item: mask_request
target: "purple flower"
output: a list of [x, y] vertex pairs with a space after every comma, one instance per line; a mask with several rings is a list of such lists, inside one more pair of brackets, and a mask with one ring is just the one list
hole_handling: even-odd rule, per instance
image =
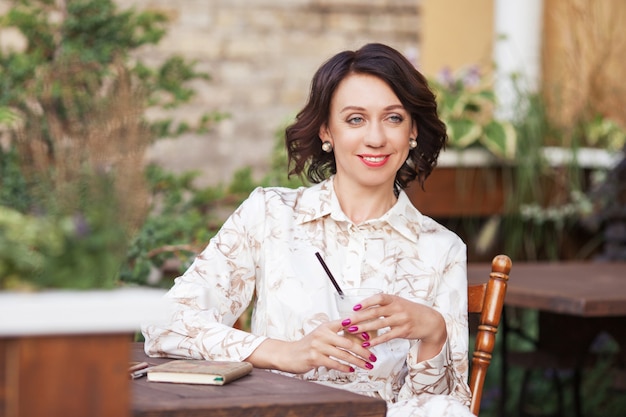
[[454, 88], [455, 84], [455, 80], [452, 71], [449, 67], [445, 67], [437, 74], [436, 78], [438, 82], [446, 88], [450, 89]]
[[80, 238], [86, 237], [91, 232], [90, 227], [86, 219], [82, 213], [76, 213], [72, 218], [74, 225], [74, 230], [77, 237]]
[[480, 70], [478, 66], [474, 65], [469, 67], [465, 73], [463, 77], [463, 84], [467, 87], [475, 87], [479, 85], [481, 78]]

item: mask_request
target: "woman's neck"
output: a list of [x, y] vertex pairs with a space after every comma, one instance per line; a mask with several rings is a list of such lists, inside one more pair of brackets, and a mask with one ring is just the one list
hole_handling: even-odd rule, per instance
[[369, 188], [365, 187], [357, 187], [346, 184], [339, 180], [335, 176], [333, 186], [342, 210], [351, 221], [357, 225], [369, 220], [381, 217], [395, 205], [397, 199], [393, 191], [393, 185], [386, 187], [381, 186]]

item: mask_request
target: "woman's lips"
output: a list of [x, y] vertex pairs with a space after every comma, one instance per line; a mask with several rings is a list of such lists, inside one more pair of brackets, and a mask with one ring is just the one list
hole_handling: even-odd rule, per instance
[[365, 165], [369, 167], [379, 167], [383, 165], [388, 161], [389, 157], [389, 155], [361, 155], [359, 156]]

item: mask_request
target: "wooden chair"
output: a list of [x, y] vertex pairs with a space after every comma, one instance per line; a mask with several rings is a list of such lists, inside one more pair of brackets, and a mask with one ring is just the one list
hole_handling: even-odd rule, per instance
[[492, 262], [492, 267], [488, 282], [468, 286], [468, 313], [475, 313], [480, 315], [471, 365], [471, 371], [469, 385], [472, 395], [470, 410], [474, 415], [478, 416], [486, 374], [492, 358], [492, 353], [495, 346], [495, 338], [503, 309], [506, 290], [512, 263], [510, 258], [505, 255], [497, 255]]

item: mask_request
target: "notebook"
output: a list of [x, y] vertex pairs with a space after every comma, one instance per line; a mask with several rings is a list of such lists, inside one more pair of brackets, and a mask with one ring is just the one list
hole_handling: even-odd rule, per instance
[[253, 369], [253, 365], [248, 362], [220, 361], [196, 360], [184, 360], [175, 360], [151, 367], [147, 372], [147, 381], [160, 382], [216, 385], [224, 385], [242, 377], [250, 373]]

